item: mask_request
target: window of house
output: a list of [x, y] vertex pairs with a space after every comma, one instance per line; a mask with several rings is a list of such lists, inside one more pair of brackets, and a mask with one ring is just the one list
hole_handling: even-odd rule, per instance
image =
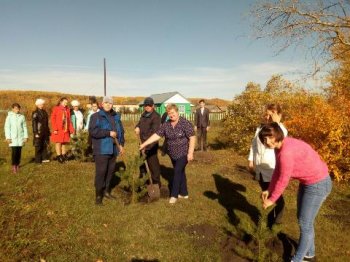
[[185, 114], [186, 110], [185, 109], [185, 105], [180, 105], [178, 106], [179, 110], [180, 115], [181, 114]]

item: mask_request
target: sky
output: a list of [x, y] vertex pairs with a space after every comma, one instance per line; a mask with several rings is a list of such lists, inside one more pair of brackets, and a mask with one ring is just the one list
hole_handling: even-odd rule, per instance
[[282, 74], [287, 78], [294, 78], [307, 66], [303, 55], [291, 49], [276, 57], [276, 49], [272, 48], [269, 40], [254, 40], [249, 17], [249, 12], [256, 1], [214, 0], [34, 0], [0, 0], [0, 90], [31, 90], [102, 96], [104, 91], [103, 61], [105, 57], [107, 68], [107, 95], [116, 96], [144, 96], [167, 92], [178, 91], [186, 97], [217, 98], [232, 100], [234, 96], [242, 92], [249, 81], [254, 81], [264, 86], [272, 74]]

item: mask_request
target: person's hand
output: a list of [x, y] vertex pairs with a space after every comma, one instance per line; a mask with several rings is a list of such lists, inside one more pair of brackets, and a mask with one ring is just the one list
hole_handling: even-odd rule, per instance
[[37, 133], [35, 136], [35, 138], [39, 138], [40, 137]]
[[272, 121], [278, 123], [280, 123], [281, 119], [281, 115], [276, 112], [273, 112], [270, 116]]
[[197, 126], [194, 126], [194, 131], [197, 131]]
[[274, 204], [271, 200], [267, 199], [266, 198], [263, 202], [263, 208], [266, 209]]
[[6, 139], [7, 143], [11, 144], [12, 143], [12, 139]]
[[207, 126], [206, 129], [206, 131], [209, 131], [210, 127], [211, 126]]
[[112, 138], [116, 138], [117, 137], [117, 133], [114, 131], [110, 131], [110, 135]]
[[134, 130], [136, 135], [139, 135], [140, 133], [140, 128], [138, 127], [136, 127], [135, 130]]
[[24, 138], [23, 141], [25, 144], [28, 140], [28, 138]]
[[188, 153], [187, 155], [187, 159], [188, 161], [192, 161], [194, 158], [193, 153]]
[[254, 170], [254, 165], [253, 161], [249, 161], [248, 166], [249, 171], [253, 172]]
[[140, 151], [144, 150], [145, 146], [144, 144], [140, 144], [139, 149]]
[[263, 202], [268, 199], [269, 193], [269, 192], [267, 189], [265, 192], [264, 190], [261, 194], [261, 198]]
[[120, 155], [123, 155], [125, 151], [123, 146], [120, 145], [119, 147], [119, 151]]

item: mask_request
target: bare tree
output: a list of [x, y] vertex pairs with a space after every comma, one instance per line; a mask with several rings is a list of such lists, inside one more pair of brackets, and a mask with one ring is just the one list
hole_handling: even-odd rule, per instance
[[269, 38], [273, 40], [273, 45], [278, 45], [277, 54], [291, 47], [307, 46], [307, 56], [312, 58], [314, 63], [313, 76], [322, 69], [336, 61], [340, 57], [346, 55], [350, 55], [350, 19], [349, 15], [350, 7], [350, 0], [314, 0], [310, 1], [306, 0], [280, 0], [278, 1], [260, 1], [252, 10], [252, 16], [254, 20], [252, 24], [254, 28], [256, 38]]

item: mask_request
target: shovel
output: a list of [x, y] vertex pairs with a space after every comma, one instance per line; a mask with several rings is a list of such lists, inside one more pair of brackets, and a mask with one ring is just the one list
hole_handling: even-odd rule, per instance
[[146, 170], [149, 175], [150, 180], [150, 184], [148, 185], [147, 186], [147, 191], [149, 198], [149, 200], [150, 202], [158, 200], [160, 197], [160, 189], [158, 184], [153, 184], [153, 179], [152, 181], [151, 173], [146, 159], [146, 155], [143, 151], [142, 154], [142, 155], [144, 159], [144, 163], [146, 168]]

